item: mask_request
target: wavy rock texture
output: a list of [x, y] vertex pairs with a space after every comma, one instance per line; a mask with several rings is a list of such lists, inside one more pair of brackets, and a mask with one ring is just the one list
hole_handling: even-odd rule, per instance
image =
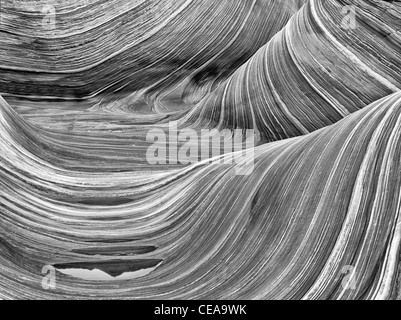
[[[0, 299], [63, 299], [108, 298], [139, 299], [397, 299], [399, 295], [399, 254], [401, 235], [401, 145], [400, 141], [401, 121], [401, 5], [371, 0], [247, 1], [129, 1], [56, 2], [57, 28], [43, 31], [37, 7], [16, 2], [3, 5], [0, 33], [0, 274]], [[236, 164], [214, 165], [207, 160], [189, 165], [150, 165], [146, 158], [148, 130], [159, 128], [166, 130], [173, 119], [183, 129], [255, 129], [254, 170], [249, 176], [236, 175]], [[96, 281], [77, 278], [58, 271], [56, 290], [42, 288], [42, 269], [46, 264], [61, 269], [74, 268], [99, 269], [114, 277], [140, 269], [157, 268], [137, 279]], [[341, 29], [344, 5], [356, 5], [357, 29]], [[343, 287], [346, 266], [355, 267], [354, 289]], [[234, 156], [229, 153], [220, 156], [223, 160]]]
[[[376, 5], [377, 1], [330, 1], [309, 1], [273, 39], [256, 53], [253, 57], [222, 85], [199, 103], [185, 118], [184, 125], [191, 125], [222, 128], [243, 127], [258, 129], [265, 141], [274, 141], [308, 133], [334, 123], [384, 96], [401, 90], [401, 32], [401, 5], [395, 6], [387, 12], [385, 2]], [[345, 30], [341, 27], [344, 17], [341, 13], [345, 4], [357, 4], [357, 28]]]
[[[189, 84], [181, 85], [189, 101], [196, 100], [248, 59], [287, 23], [289, 19], [305, 1], [301, 0], [262, 0], [240, 1], [181, 0], [177, 1], [163, 0], [132, 1], [118, 0], [112, 1], [89, 1], [87, 7], [73, 1], [57, 2], [56, 30], [43, 30], [40, 25], [43, 18], [32, 9], [25, 6], [5, 6], [3, 15], [4, 27], [8, 35], [0, 39], [1, 56], [0, 67], [2, 75], [1, 91], [12, 95], [63, 98], [84, 98], [103, 92], [111, 94], [114, 102], [117, 92], [123, 99], [142, 89], [140, 95], [149, 96], [149, 101], [160, 100], [184, 80]], [[129, 107], [126, 100], [122, 105]]]

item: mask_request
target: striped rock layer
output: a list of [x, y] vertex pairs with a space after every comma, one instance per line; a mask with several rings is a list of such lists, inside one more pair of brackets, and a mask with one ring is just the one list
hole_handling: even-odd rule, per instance
[[[44, 31], [38, 3], [30, 6], [16, 1], [2, 5], [0, 28], [0, 299], [87, 299], [398, 299], [401, 228], [401, 145], [400, 141], [401, 121], [401, 7], [395, 3], [369, 0], [247, 1], [135, 1], [116, 0], [110, 1], [55, 1], [57, 28]], [[145, 138], [150, 129], [168, 130], [169, 121], [177, 121], [178, 129], [255, 129], [254, 168], [250, 175], [237, 175], [238, 163], [214, 164], [207, 160], [188, 165], [150, 164], [145, 157], [150, 144]], [[115, 279], [98, 281], [75, 277], [59, 271], [70, 268], [104, 271]], [[342, 8], [354, 4], [358, 27], [344, 29]], [[43, 266], [56, 268], [56, 288], [50, 290], [43, 286]], [[155, 267], [152, 272], [134, 279], [117, 279], [125, 273]], [[352, 269], [352, 283], [343, 281]], [[234, 155], [227, 153], [219, 157], [224, 161]]]

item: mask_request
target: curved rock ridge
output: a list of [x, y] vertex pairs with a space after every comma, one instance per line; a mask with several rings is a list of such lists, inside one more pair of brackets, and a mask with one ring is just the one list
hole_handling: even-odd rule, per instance
[[[364, 0], [118, 0], [12, 1], [1, 3], [0, 26], [0, 299], [387, 299], [400, 299], [401, 183], [401, 3], [394, 1]], [[200, 146], [203, 138], [222, 133], [232, 143], [236, 130], [242, 133], [252, 132], [238, 144], [247, 150], [239, 152], [218, 145], [208, 146], [207, 158], [195, 155], [195, 162], [172, 162], [174, 148]], [[149, 133], [160, 132], [167, 141], [157, 152], [167, 155], [164, 163], [149, 162], [149, 149], [154, 145]], [[170, 139], [183, 129], [196, 137], [187, 141]], [[45, 277], [54, 275], [55, 288], [49, 288]], [[252, 170], [238, 174], [252, 164]]]
[[[2, 108], [3, 122], [10, 132], [4, 131], [2, 138], [10, 144], [19, 145], [40, 161], [51, 164], [65, 170], [76, 170], [82, 172], [129, 172], [136, 171], [145, 174], [156, 171], [163, 171], [185, 167], [189, 163], [205, 160], [211, 161], [210, 156], [232, 153], [235, 149], [245, 150], [250, 147], [254, 147], [259, 141], [257, 136], [253, 130], [249, 133], [240, 131], [241, 138], [235, 141], [235, 131], [230, 130], [226, 133], [212, 130], [202, 134], [202, 129], [191, 132], [197, 136], [189, 141], [192, 148], [196, 148], [197, 153], [186, 162], [181, 159], [175, 163], [170, 160], [174, 155], [173, 149], [177, 153], [188, 144], [186, 130], [182, 131], [186, 138], [178, 140], [178, 135], [182, 132], [178, 127], [178, 121], [167, 122], [162, 117], [159, 122], [153, 117], [139, 117], [135, 114], [121, 118], [121, 114], [112, 114], [100, 112], [74, 112], [70, 117], [67, 113], [60, 119], [59, 110], [51, 114], [36, 111], [35, 117], [27, 119], [16, 112], [13, 107], [0, 96], [0, 107]], [[156, 138], [164, 138], [166, 143], [157, 148], [166, 155], [165, 161], [152, 164], [149, 149], [155, 146], [155, 140], [151, 131], [157, 131]], [[209, 150], [207, 156], [202, 155], [202, 150]], [[176, 136], [175, 140], [170, 142], [170, 135]], [[42, 119], [48, 119], [44, 126]], [[217, 144], [211, 143], [217, 138]], [[48, 126], [49, 121], [53, 126]]]
[[[0, 43], [0, 93], [4, 95], [25, 96], [47, 99], [81, 99], [97, 96], [99, 107], [104, 108], [110, 103], [124, 109], [135, 107], [136, 100], [145, 98], [153, 108], [153, 101], [169, 96], [167, 105], [157, 108], [161, 111], [181, 109], [182, 105], [176, 103], [174, 99], [185, 100], [188, 105], [196, 102], [247, 60], [286, 24], [291, 17], [307, 0], [254, 0], [248, 1], [172, 0], [137, 0], [133, 1], [119, 0], [62, 1], [22, 2], [17, 0], [3, 4]], [[45, 3], [54, 4], [55, 14], [43, 16], [41, 12]], [[53, 23], [53, 27], [42, 23], [48, 16]], [[122, 102], [115, 102], [117, 95]]]
[[[227, 80], [200, 102], [182, 119], [182, 126], [229, 128], [253, 128], [258, 129], [264, 141], [275, 141], [308, 133], [334, 123], [369, 104], [385, 96], [401, 89], [401, 4], [378, 1], [310, 0], [269, 43], [260, 49], [246, 64], [242, 66]], [[343, 11], [346, 5], [354, 5], [356, 9], [356, 28], [347, 28], [343, 27], [345, 16]]]
[[[333, 125], [303, 136], [258, 146], [254, 149], [255, 165], [253, 175], [241, 176], [235, 175], [235, 165], [217, 165], [201, 162], [181, 169], [159, 172], [90, 173], [63, 169], [36, 156], [23, 145], [22, 135], [9, 118], [10, 109], [3, 101], [0, 105], [0, 190], [1, 194], [0, 255], [0, 288], [0, 298], [113, 298], [270, 299], [389, 299], [398, 296], [397, 272], [401, 231], [401, 182], [399, 174], [401, 167], [401, 91], [377, 101]], [[123, 246], [130, 254], [121, 256], [121, 261], [164, 261], [153, 272], [135, 280], [93, 282], [57, 273], [57, 290], [50, 291], [41, 288], [41, 269], [45, 265], [115, 264], [118, 259], [113, 252], [124, 252]], [[349, 268], [355, 271], [355, 281], [351, 289], [343, 285], [344, 272]], [[103, 199], [103, 204], [80, 203], [76, 200], [89, 195]], [[123, 195], [129, 202], [111, 203], [117, 194]], [[95, 257], [90, 252], [94, 245], [102, 255]], [[141, 251], [130, 248], [153, 247], [150, 251]]]

